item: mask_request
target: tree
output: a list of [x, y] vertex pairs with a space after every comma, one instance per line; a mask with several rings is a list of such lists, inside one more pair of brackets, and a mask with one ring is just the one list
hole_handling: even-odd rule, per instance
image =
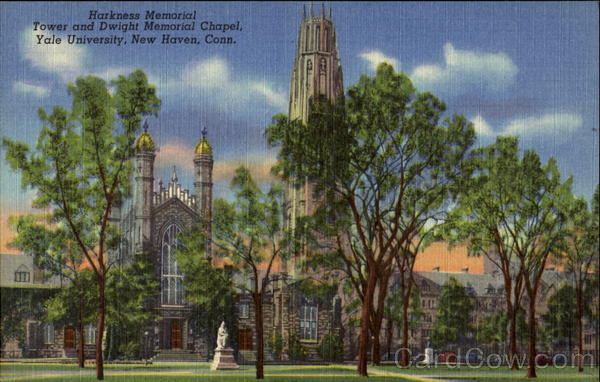
[[149, 85], [146, 76], [140, 69], [126, 77], [122, 75], [112, 82], [116, 89], [113, 96], [104, 81], [94, 76], [81, 77], [67, 88], [72, 98], [71, 113], [61, 107], [55, 106], [50, 114], [40, 108], [39, 115], [43, 125], [36, 148], [32, 151], [27, 144], [4, 138], [2, 143], [7, 149], [6, 158], [12, 169], [21, 171], [22, 186], [37, 189], [37, 195], [32, 205], [38, 207], [52, 207], [52, 222], [62, 223], [85, 260], [95, 273], [98, 292], [98, 306], [96, 352], [96, 379], [104, 379], [102, 346], [106, 313], [106, 286], [108, 274], [112, 265], [107, 257], [109, 252], [118, 242], [118, 234], [110, 219], [113, 207], [129, 193], [129, 183], [132, 167], [130, 161], [135, 149], [134, 142], [142, 117], [158, 112], [160, 101], [156, 96], [154, 87]]
[[[565, 234], [566, 208], [572, 200], [570, 188], [572, 182], [571, 178], [561, 184], [559, 172], [554, 159], [550, 159], [546, 165], [542, 166], [539, 156], [533, 150], [526, 150], [520, 158], [517, 139], [513, 137], [499, 137], [495, 145], [478, 150], [475, 154], [485, 170], [480, 179], [486, 192], [480, 197], [481, 204], [496, 205], [489, 211], [488, 220], [481, 223], [482, 229], [476, 239], [480, 238], [480, 249], [489, 251], [490, 243], [495, 243], [496, 249], [513, 253], [528, 297], [528, 377], [532, 378], [536, 377], [535, 367], [536, 347], [536, 305], [541, 279], [548, 259], [551, 253], [556, 253]], [[489, 190], [486, 186], [495, 173], [505, 183], [492, 182]], [[502, 269], [514, 266], [509, 263], [500, 265]], [[504, 262], [506, 255], [500, 255], [500, 262]], [[505, 282], [509, 281], [505, 274]]]
[[[234, 287], [233, 268], [226, 266], [214, 266], [206, 254], [206, 246], [207, 240], [205, 226], [202, 222], [194, 225], [191, 230], [182, 234], [179, 238], [181, 245], [177, 248], [175, 253], [180, 269], [184, 270], [185, 299], [195, 305], [191, 313], [196, 319], [197, 331], [203, 334], [212, 348], [216, 347], [216, 330], [222, 321], [226, 321], [227, 328], [234, 329], [237, 322], [235, 304], [237, 293]], [[231, 338], [236, 338], [232, 334]]]
[[575, 289], [570, 285], [566, 284], [562, 284], [556, 292], [548, 299], [548, 312], [542, 316], [545, 322], [548, 333], [554, 340], [563, 339], [567, 339], [570, 355], [572, 352], [572, 341], [576, 328], [576, 306]]
[[237, 169], [231, 183], [231, 187], [235, 194], [235, 201], [229, 202], [223, 199], [215, 199], [214, 210], [214, 243], [220, 250], [219, 255], [230, 258], [245, 277], [250, 280], [249, 284], [238, 284], [239, 288], [246, 291], [251, 295], [255, 310], [255, 327], [257, 347], [256, 364], [256, 379], [264, 379], [264, 350], [263, 305], [264, 297], [276, 259], [280, 260], [286, 257], [291, 241], [282, 229], [281, 207], [282, 203], [282, 192], [280, 188], [273, 185], [267, 193], [262, 192], [252, 178], [248, 169], [242, 166]]
[[82, 265], [82, 257], [80, 251], [72, 249], [72, 241], [67, 230], [60, 226], [51, 228], [51, 216], [39, 215], [28, 215], [11, 218], [11, 225], [16, 235], [10, 245], [33, 257], [34, 264], [44, 271], [47, 275], [60, 277], [69, 281], [70, 285], [63, 289], [46, 304], [46, 318], [51, 321], [70, 323], [76, 317], [79, 341], [78, 346], [78, 363], [80, 368], [84, 368], [85, 363], [84, 330], [84, 316], [87, 320], [97, 310], [92, 306], [93, 301], [97, 301], [97, 294], [90, 294], [89, 288], [93, 287], [89, 273], [79, 272]]
[[486, 256], [489, 261], [495, 265], [502, 274], [504, 283], [504, 297], [509, 328], [508, 341], [508, 352], [512, 369], [518, 369], [517, 354], [517, 315], [524, 291], [523, 272], [519, 266], [511, 233], [511, 214], [520, 198], [519, 190], [515, 188], [520, 186], [515, 184], [515, 173], [519, 169], [518, 147], [518, 139], [513, 137], [498, 137], [495, 144], [475, 150], [470, 155], [473, 176], [465, 183], [465, 191], [459, 195], [458, 203], [451, 213], [451, 217], [442, 227], [443, 237], [453, 243], [467, 243], [469, 256]]
[[569, 220], [567, 233], [561, 253], [566, 266], [566, 271], [572, 274], [575, 287], [576, 322], [578, 355], [577, 359], [578, 371], [583, 373], [583, 349], [583, 319], [585, 307], [583, 303], [585, 288], [593, 276], [593, 270], [598, 268], [599, 226], [599, 207], [600, 191], [597, 185], [593, 196], [591, 212], [588, 208], [587, 202], [582, 198], [575, 199], [572, 204], [568, 206], [567, 215]]
[[0, 293], [0, 350], [10, 341], [15, 340], [19, 343], [21, 348], [26, 350], [26, 341], [24, 327], [24, 321], [30, 318], [37, 318], [43, 316], [44, 312], [44, 302], [48, 299], [55, 295], [57, 289], [43, 288], [2, 287]]
[[473, 330], [470, 324], [469, 325], [471, 312], [475, 305], [472, 297], [467, 294], [464, 286], [453, 277], [450, 277], [447, 283], [442, 287], [438, 301], [438, 309], [432, 331], [431, 341], [433, 346], [437, 348], [442, 348], [446, 345], [456, 343], [458, 339], [465, 336]]
[[107, 304], [107, 323], [108, 333], [107, 337], [108, 359], [114, 359], [120, 356], [128, 358], [139, 358], [143, 357], [141, 346], [142, 333], [147, 324], [158, 317], [157, 313], [151, 308], [150, 300], [160, 292], [159, 283], [154, 273], [154, 268], [149, 258], [139, 254], [134, 254], [131, 263], [116, 267], [109, 275], [106, 288]]
[[478, 326], [478, 329], [476, 334], [478, 342], [485, 344], [490, 344], [494, 345], [505, 342], [507, 337], [507, 334], [505, 329], [508, 325], [507, 315], [503, 312], [486, 316]]
[[[393, 270], [395, 255], [414, 232], [419, 232], [424, 225], [433, 221], [437, 211], [444, 211], [443, 203], [455, 188], [456, 181], [460, 178], [462, 160], [474, 140], [474, 130], [464, 117], [456, 115], [451, 118], [441, 118], [446, 105], [430, 93], [417, 93], [407, 75], [396, 73], [390, 65], [381, 63], [374, 78], [363, 75], [357, 84], [349, 89], [347, 100], [340, 98], [334, 106], [323, 100], [315, 100], [306, 125], [282, 115], [275, 116], [274, 123], [267, 128], [268, 144], [280, 147], [277, 164], [274, 171], [288, 181], [307, 179], [314, 187], [315, 192], [323, 202], [320, 209], [334, 222], [335, 232], [328, 241], [333, 243], [357, 294], [362, 301], [357, 371], [360, 376], [367, 376], [367, 360], [370, 319], [374, 315], [374, 329], [380, 328], [383, 317], [383, 304], [387, 295], [389, 278]], [[321, 233], [328, 230], [323, 226], [312, 226]], [[378, 341], [378, 332], [372, 335]]]

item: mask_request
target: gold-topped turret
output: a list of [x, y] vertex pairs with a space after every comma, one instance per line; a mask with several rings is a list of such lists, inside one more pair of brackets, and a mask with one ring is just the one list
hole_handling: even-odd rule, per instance
[[212, 148], [206, 136], [207, 135], [206, 128], [204, 128], [202, 132], [202, 137], [198, 142], [195, 148], [195, 154], [200, 155], [212, 155]]
[[155, 144], [153, 139], [149, 133], [148, 132], [148, 125], [147, 121], [145, 121], [144, 126], [144, 130], [140, 136], [139, 136], [137, 141], [136, 144], [136, 150], [139, 151], [153, 151], [155, 148]]

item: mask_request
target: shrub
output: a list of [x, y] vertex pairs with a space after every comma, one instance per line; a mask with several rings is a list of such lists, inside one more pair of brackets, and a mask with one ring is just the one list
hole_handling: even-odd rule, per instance
[[283, 348], [283, 337], [280, 335], [275, 333], [269, 337], [267, 341], [267, 344], [273, 354], [277, 359], [281, 359], [281, 356]]
[[308, 355], [308, 350], [301, 344], [300, 340], [296, 334], [292, 334], [289, 339], [289, 345], [288, 354], [291, 360], [302, 361], [306, 359]]
[[339, 336], [335, 335], [326, 335], [321, 342], [318, 349], [318, 353], [324, 360], [333, 361], [343, 361], [343, 344], [342, 340]]

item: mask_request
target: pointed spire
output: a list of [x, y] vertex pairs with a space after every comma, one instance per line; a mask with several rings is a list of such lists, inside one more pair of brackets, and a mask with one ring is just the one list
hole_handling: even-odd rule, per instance
[[178, 179], [175, 166], [173, 166], [173, 171], [172, 175], [171, 182], [175, 184], [178, 182]]
[[307, 16], [306, 11], [306, 5], [303, 5], [303, 19], [301, 20], [305, 20]]
[[329, 13], [329, 19], [331, 22], [332, 18], [332, 9], [330, 6]]
[[311, 17], [314, 17], [313, 3], [311, 1], [310, 9], [310, 13]]
[[324, 3], [322, 3], [322, 11], [321, 15], [324, 19], [325, 15], [325, 10]]
[[208, 138], [207, 137], [207, 129], [205, 125], [201, 132], [203, 140], [204, 139]]
[[145, 133], [146, 132], [147, 134], [148, 128], [148, 121], [146, 120], [145, 119], [143, 127]]

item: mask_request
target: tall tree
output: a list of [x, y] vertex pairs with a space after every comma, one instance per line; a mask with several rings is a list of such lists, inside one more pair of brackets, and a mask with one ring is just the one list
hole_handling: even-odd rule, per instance
[[115, 227], [110, 225], [112, 208], [129, 193], [129, 182], [132, 168], [130, 160], [135, 150], [134, 142], [143, 116], [158, 112], [160, 101], [156, 96], [154, 87], [148, 84], [147, 77], [140, 69], [126, 77], [122, 75], [112, 82], [116, 89], [113, 95], [103, 80], [93, 76], [81, 77], [67, 88], [72, 98], [71, 113], [61, 107], [55, 106], [50, 114], [40, 108], [39, 115], [43, 125], [36, 148], [32, 152], [26, 143], [3, 139], [3, 144], [7, 149], [6, 158], [12, 169], [21, 171], [22, 186], [37, 189], [37, 195], [32, 205], [38, 207], [51, 207], [53, 221], [63, 223], [70, 233], [83, 256], [96, 275], [98, 294], [98, 306], [96, 352], [96, 379], [104, 379], [102, 346], [106, 313], [106, 282], [112, 264], [107, 257], [109, 250], [116, 245], [118, 237]]
[[274, 269], [275, 261], [285, 258], [289, 250], [291, 241], [288, 235], [282, 230], [282, 192], [280, 188], [273, 185], [267, 193], [263, 192], [253, 180], [248, 169], [240, 166], [236, 171], [231, 183], [231, 188], [235, 195], [235, 199], [232, 203], [222, 199], [215, 200], [214, 209], [214, 223], [213, 240], [218, 249], [217, 254], [231, 259], [235, 265], [250, 282], [237, 284], [239, 288], [248, 292], [252, 297], [255, 311], [256, 355], [256, 379], [264, 379], [264, 349], [263, 304], [266, 290], [271, 280], [271, 274]]
[[599, 205], [600, 191], [597, 185], [592, 200], [592, 207], [590, 212], [587, 202], [582, 198], [575, 199], [572, 204], [568, 206], [567, 215], [569, 219], [567, 237], [566, 235], [561, 253], [566, 266], [566, 271], [572, 275], [575, 289], [576, 322], [578, 355], [577, 359], [578, 371], [583, 373], [583, 319], [585, 307], [584, 301], [584, 289], [591, 280], [594, 269], [598, 271], [598, 248], [600, 244], [599, 237]]
[[465, 191], [459, 195], [458, 204], [451, 213], [451, 218], [443, 225], [444, 237], [453, 243], [467, 243], [469, 256], [485, 256], [502, 273], [504, 284], [504, 297], [509, 330], [508, 337], [508, 351], [509, 361], [512, 369], [518, 369], [517, 354], [517, 313], [520, 309], [524, 288], [523, 272], [518, 262], [517, 255], [515, 251], [511, 225], [515, 207], [519, 203], [521, 196], [515, 182], [515, 175], [520, 167], [518, 141], [516, 137], [498, 137], [494, 144], [474, 150], [471, 154], [471, 163], [474, 174], [465, 185]]
[[465, 290], [465, 287], [452, 276], [447, 283], [442, 287], [437, 306], [438, 308], [433, 326], [431, 339], [433, 347], [442, 348], [449, 344], [456, 343], [459, 338], [468, 335], [472, 330], [470, 323], [469, 325], [471, 312], [475, 305], [473, 297], [469, 296]]
[[[546, 165], [542, 165], [539, 156], [533, 150], [526, 150], [520, 158], [516, 138], [499, 138], [496, 145], [481, 151], [486, 156], [495, 156], [499, 151], [501, 158], [510, 159], [511, 172], [504, 177], [511, 190], [508, 199], [503, 201], [501, 209], [495, 211], [494, 218], [501, 222], [501, 229], [497, 230], [503, 235], [504, 247], [512, 250], [518, 262], [528, 300], [528, 370], [527, 377], [536, 378], [535, 368], [537, 323], [536, 306], [543, 273], [550, 254], [558, 252], [565, 233], [566, 215], [565, 210], [572, 200], [571, 189], [572, 178], [562, 183], [555, 159], [550, 159]], [[492, 197], [499, 197], [492, 193]]]
[[233, 268], [220, 264], [216, 266], [206, 254], [206, 245], [208, 241], [206, 235], [205, 225], [201, 223], [193, 226], [191, 230], [182, 234], [179, 239], [182, 245], [178, 247], [175, 254], [180, 268], [184, 273], [185, 300], [194, 304], [192, 315], [195, 319], [198, 332], [202, 333], [204, 337], [208, 339], [209, 346], [216, 347], [216, 341], [215, 330], [223, 320], [230, 330], [234, 329], [237, 322], [235, 304], [237, 293], [235, 289]]
[[370, 316], [378, 309], [377, 322], [383, 319], [383, 309], [379, 309], [385, 300], [396, 253], [415, 231], [419, 231], [426, 216], [436, 215], [431, 211], [440, 210], [460, 177], [463, 158], [474, 141], [474, 130], [464, 117], [455, 115], [451, 118], [441, 118], [446, 105], [430, 93], [417, 93], [407, 75], [396, 73], [390, 65], [381, 63], [374, 78], [363, 75], [357, 84], [349, 89], [347, 100], [339, 99], [334, 106], [323, 100], [317, 100], [311, 109], [307, 125], [283, 115], [275, 116], [273, 125], [267, 128], [268, 143], [280, 147], [276, 172], [288, 181], [308, 179], [334, 219], [344, 223], [332, 239], [337, 244], [340, 257], [349, 271], [355, 273], [359, 282], [354, 284], [357, 294], [362, 295], [361, 322], [358, 350], [358, 375], [367, 376], [367, 360]]

